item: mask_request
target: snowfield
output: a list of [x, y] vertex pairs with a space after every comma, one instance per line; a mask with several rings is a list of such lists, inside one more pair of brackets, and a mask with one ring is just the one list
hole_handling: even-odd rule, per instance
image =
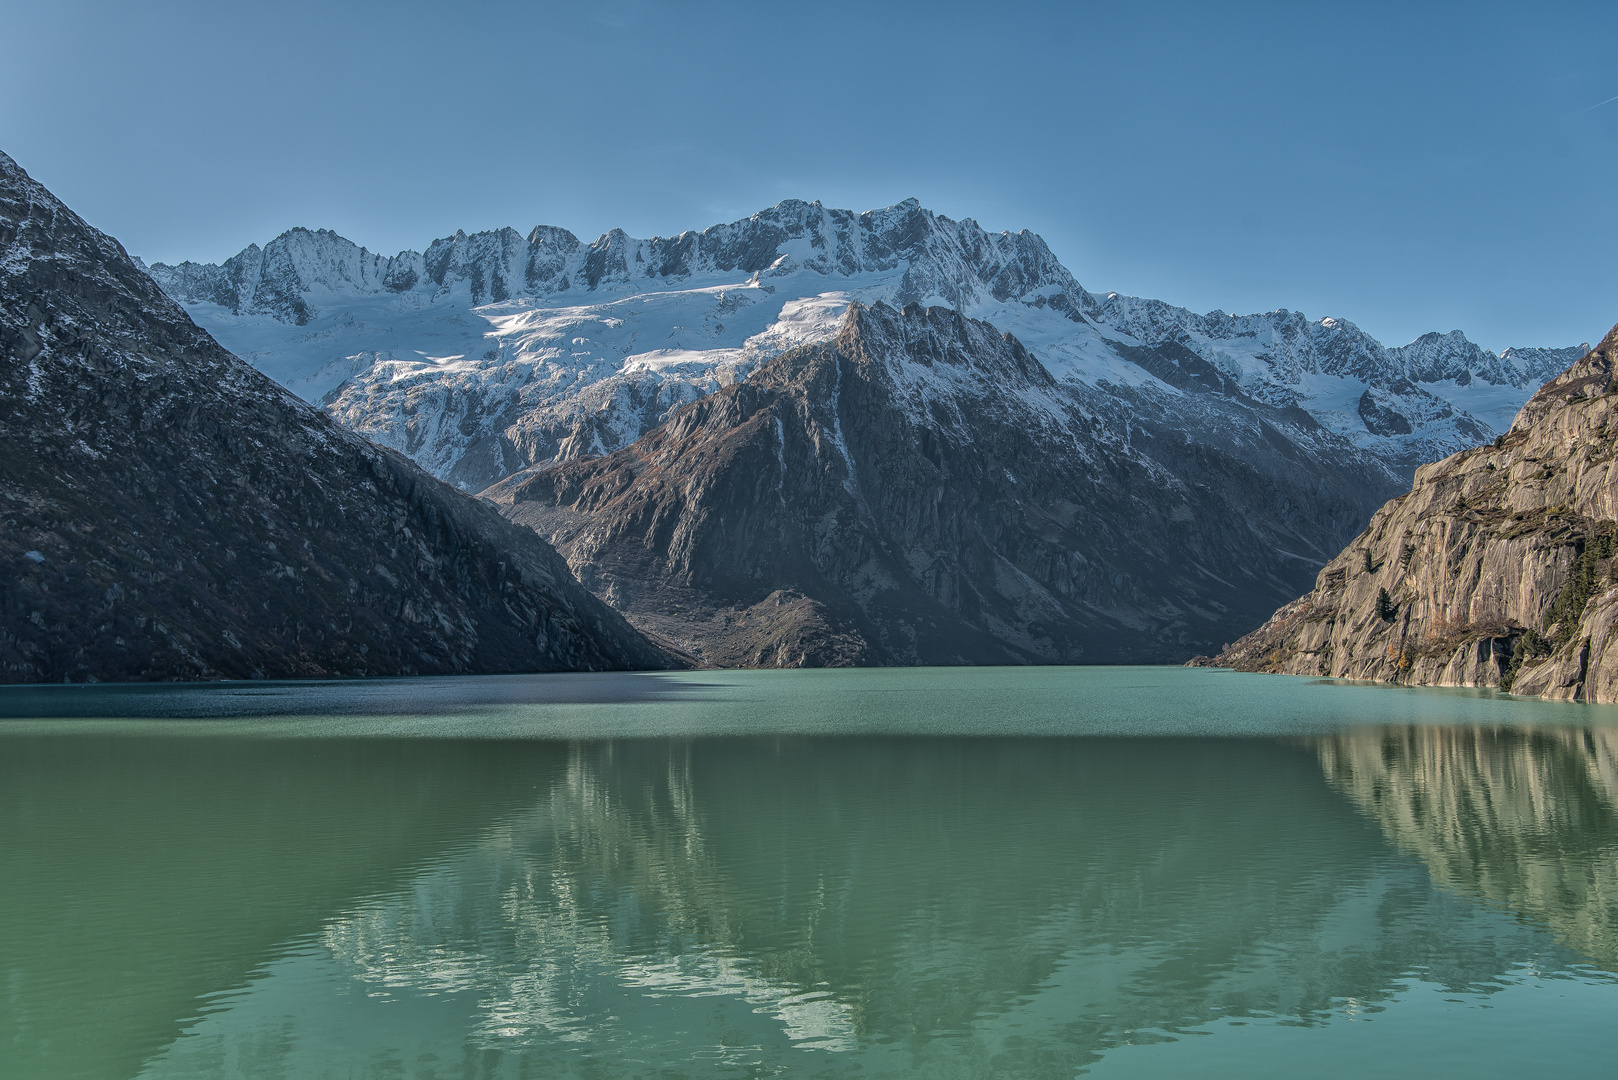
[[1398, 473], [1494, 437], [1539, 384], [1581, 356], [1587, 347], [1486, 351], [1455, 331], [1387, 349], [1346, 320], [1279, 311], [1251, 315], [1197, 314], [1162, 302], [1085, 291], [1034, 233], [987, 233], [971, 220], [951, 221], [908, 201], [863, 215], [791, 200], [737, 222], [671, 238], [633, 239], [617, 229], [586, 245], [561, 228], [454, 235], [417, 252], [381, 257], [331, 232], [296, 229], [218, 265], [151, 266], [150, 274], [226, 347], [358, 432], [409, 455], [434, 474], [476, 491], [532, 463], [600, 454], [628, 444], [684, 402], [740, 379], [763, 359], [833, 335], [851, 301], [949, 306], [1016, 336], [1074, 396], [1114, 422], [1149, 400], [1193, 418], [1213, 416], [1221, 401], [1294, 409]]

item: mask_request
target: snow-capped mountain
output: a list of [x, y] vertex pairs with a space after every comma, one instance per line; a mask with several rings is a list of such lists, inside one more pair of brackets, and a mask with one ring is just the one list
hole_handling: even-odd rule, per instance
[[588, 244], [554, 226], [454, 236], [387, 258], [329, 232], [296, 229], [217, 265], [153, 265], [151, 275], [227, 347], [359, 432], [402, 451], [439, 476], [476, 490], [529, 465], [608, 452], [630, 444], [679, 405], [737, 380], [762, 361], [798, 345], [832, 337], [850, 301], [948, 306], [1014, 334], [1076, 397], [1096, 404], [1151, 401], [1160, 412], [1206, 413], [1235, 398], [1302, 412], [1406, 479], [1417, 464], [1494, 437], [1539, 384], [1582, 354], [1583, 348], [1485, 351], [1456, 331], [1388, 349], [1347, 321], [1282, 311], [1243, 316], [1195, 313], [1159, 301], [1087, 292], [1032, 232], [989, 233], [970, 219], [954, 221], [910, 201], [860, 214], [792, 200], [736, 222], [668, 238], [637, 240], [616, 229]]
[[792, 350], [763, 363], [744, 380], [684, 407], [626, 448], [607, 455], [526, 468], [483, 494], [562, 551], [581, 580], [643, 628], [718, 666], [1165, 661], [1218, 647], [1265, 617], [1265, 600], [1290, 598], [1312, 578], [1328, 538], [1359, 529], [1369, 493], [1394, 488], [1385, 470], [1300, 413], [1229, 397], [1222, 412], [1158, 415], [1145, 400], [1105, 415], [1083, 404], [1013, 337], [943, 306], [896, 308], [851, 304], [834, 339]]

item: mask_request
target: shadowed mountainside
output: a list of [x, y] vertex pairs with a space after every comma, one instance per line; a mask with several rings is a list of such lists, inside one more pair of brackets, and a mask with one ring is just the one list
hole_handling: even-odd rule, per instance
[[0, 153], [0, 441], [0, 564], [0, 679], [11, 682], [488, 672], [667, 666], [669, 659], [581, 587], [549, 546], [394, 454], [355, 436], [224, 350], [130, 260], [118, 242], [90, 227]]
[[[786, 352], [741, 381], [683, 408], [631, 446], [600, 458], [527, 469], [485, 491], [510, 517], [555, 542], [583, 581], [641, 625], [722, 666], [1166, 661], [1180, 658], [1251, 623], [1306, 580], [1324, 543], [1356, 526], [1365, 488], [1344, 478], [1378, 482], [1296, 451], [1268, 473], [1251, 460], [1283, 457], [1271, 446], [1225, 449], [1100, 415], [1074, 399], [1014, 337], [949, 309], [852, 305], [835, 340]], [[1252, 401], [1241, 425], [1248, 439], [1295, 420]]]

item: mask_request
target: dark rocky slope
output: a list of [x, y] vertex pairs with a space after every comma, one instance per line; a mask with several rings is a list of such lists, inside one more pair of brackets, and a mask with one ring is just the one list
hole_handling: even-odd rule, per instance
[[0, 679], [13, 682], [520, 671], [665, 666], [669, 659], [578, 585], [557, 553], [524, 528], [343, 429], [222, 349], [141, 271], [114, 240], [92, 229], [0, 153], [0, 565]]
[[552, 539], [584, 581], [639, 624], [677, 641], [707, 662], [728, 666], [1158, 661], [1178, 660], [1254, 621], [1309, 577], [1326, 552], [1365, 518], [1356, 498], [1380, 481], [1269, 446], [1283, 412], [1252, 403], [1241, 425], [1275, 469], [1265, 473], [1229, 449], [1099, 415], [1065, 390], [1013, 337], [945, 308], [894, 308], [852, 306], [835, 340], [781, 354], [746, 379], [678, 410], [635, 444], [601, 458], [527, 469], [485, 491], [513, 519]]
[[1599, 346], [1534, 394], [1508, 432], [1493, 443], [1418, 469], [1413, 490], [1382, 507], [1364, 533], [1321, 571], [1313, 591], [1279, 609], [1267, 623], [1230, 647], [1211, 662], [1247, 670], [1338, 676], [1425, 685], [1503, 686], [1518, 694], [1606, 702], [1618, 700], [1618, 588], [1613, 587], [1618, 531], [1618, 389], [1613, 380], [1618, 338], [1617, 328]]

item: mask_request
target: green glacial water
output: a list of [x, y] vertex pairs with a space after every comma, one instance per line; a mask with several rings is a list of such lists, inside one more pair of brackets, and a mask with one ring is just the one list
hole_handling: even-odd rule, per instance
[[0, 1077], [13, 1078], [928, 1077], [1612, 1077], [1618, 1068], [1618, 710], [1455, 691], [1416, 691], [1175, 668], [1072, 668], [766, 672], [400, 680], [362, 683], [0, 688]]

